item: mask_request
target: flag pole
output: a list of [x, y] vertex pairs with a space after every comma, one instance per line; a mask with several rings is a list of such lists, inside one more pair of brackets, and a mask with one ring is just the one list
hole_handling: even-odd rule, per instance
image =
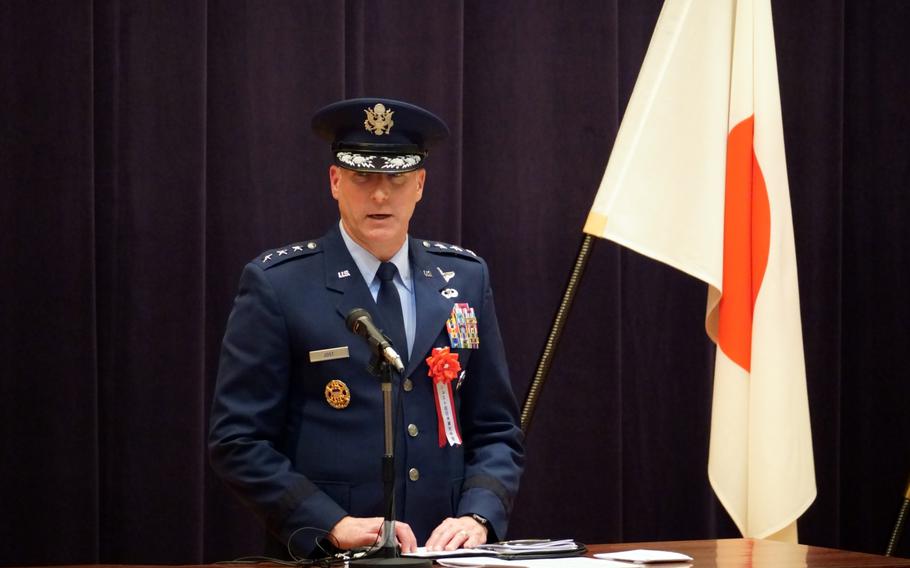
[[555, 316], [535, 373], [524, 402], [521, 413], [521, 429], [527, 435], [533, 413], [551, 365], [553, 357], [574, 299], [581, 278], [593, 245], [594, 239], [590, 234], [585, 234], [561, 302]]

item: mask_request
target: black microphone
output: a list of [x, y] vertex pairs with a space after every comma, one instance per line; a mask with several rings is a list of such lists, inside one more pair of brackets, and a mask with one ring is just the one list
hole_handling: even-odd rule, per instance
[[346, 324], [350, 331], [367, 339], [367, 340], [375, 355], [382, 357], [399, 372], [403, 371], [404, 367], [400, 357], [390, 344], [390, 340], [376, 327], [372, 320], [370, 313], [366, 310], [362, 308], [355, 308], [349, 312], [346, 318]]

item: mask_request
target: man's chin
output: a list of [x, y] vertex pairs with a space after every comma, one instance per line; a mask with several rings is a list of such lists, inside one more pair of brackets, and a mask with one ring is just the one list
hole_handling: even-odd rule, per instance
[[406, 236], [399, 231], [390, 227], [388, 228], [378, 228], [364, 232], [364, 237], [370, 247], [386, 247], [394, 245], [400, 246], [403, 243]]

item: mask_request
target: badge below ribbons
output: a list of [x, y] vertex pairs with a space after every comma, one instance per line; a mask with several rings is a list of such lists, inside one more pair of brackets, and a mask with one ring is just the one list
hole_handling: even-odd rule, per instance
[[474, 309], [467, 303], [455, 303], [450, 316], [446, 323], [446, 327], [450, 342], [450, 346], [454, 349], [460, 348], [465, 349], [475, 349], [479, 348], [478, 324]]
[[340, 410], [348, 407], [351, 401], [351, 395], [348, 386], [342, 381], [337, 379], [333, 379], [326, 384], [324, 392], [326, 400], [331, 407]]

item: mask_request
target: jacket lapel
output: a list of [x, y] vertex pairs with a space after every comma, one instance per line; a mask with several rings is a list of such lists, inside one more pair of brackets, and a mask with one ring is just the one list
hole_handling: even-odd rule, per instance
[[325, 271], [326, 287], [340, 294], [336, 304], [337, 313], [344, 321], [350, 311], [356, 308], [362, 308], [367, 310], [379, 326], [378, 315], [375, 302], [357, 266], [346, 247], [340, 233], [340, 229], [336, 226], [324, 237], [323, 242], [325, 257]]
[[414, 344], [406, 371], [406, 375], [410, 374], [422, 363], [436, 339], [444, 328], [446, 321], [451, 313], [453, 302], [441, 296], [441, 290], [447, 287], [447, 283], [440, 275], [433, 255], [426, 254], [422, 241], [412, 238], [409, 245], [416, 298], [416, 327]]

